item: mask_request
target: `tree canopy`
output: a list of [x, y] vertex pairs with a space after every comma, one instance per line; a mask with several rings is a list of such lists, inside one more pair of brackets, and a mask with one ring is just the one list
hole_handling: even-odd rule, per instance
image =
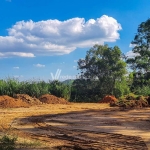
[[133, 86], [134, 88], [138, 86], [145, 86], [149, 84], [150, 82], [150, 48], [150, 19], [146, 20], [146, 21], [141, 23], [138, 27], [137, 32], [135, 36], [133, 41], [131, 43], [134, 47], [133, 46], [132, 52], [135, 54], [134, 57], [130, 58], [127, 59], [127, 62], [133, 71], [134, 78], [133, 79]]
[[78, 62], [78, 69], [82, 70], [81, 71], [81, 76], [80, 82], [75, 82], [80, 84], [84, 83], [85, 86], [80, 85], [79, 88], [83, 87], [82, 90], [84, 90], [84, 89], [90, 93], [96, 95], [103, 96], [107, 94], [113, 94], [115, 87], [116, 81], [120, 81], [121, 82], [122, 77], [125, 75], [126, 71], [126, 64], [122, 59], [122, 54], [120, 49], [116, 46], [112, 48], [113, 47], [108, 47], [108, 45], [94, 45], [87, 53], [85, 57], [85, 59], [80, 59]]
[[136, 70], [134, 71], [139, 71], [145, 73], [149, 72], [150, 70], [150, 19], [149, 19], [146, 21], [141, 23], [138, 28], [137, 30], [137, 34], [135, 35], [134, 40], [130, 43], [133, 44], [134, 48], [133, 47], [132, 51], [135, 55], [135, 57], [131, 58], [128, 59], [127, 62], [128, 63], [131, 65], [132, 69]]

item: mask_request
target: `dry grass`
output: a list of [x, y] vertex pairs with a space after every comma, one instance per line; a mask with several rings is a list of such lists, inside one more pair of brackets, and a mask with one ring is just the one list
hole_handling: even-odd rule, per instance
[[89, 103], [91, 104], [86, 103], [74, 104], [73, 103], [66, 105], [58, 104], [52, 105], [54, 104], [47, 104], [35, 106], [31, 106], [30, 108], [12, 108], [0, 109], [0, 134], [1, 136], [5, 134], [7, 134], [13, 136], [17, 136], [17, 141], [18, 145], [19, 145], [26, 148], [29, 147], [47, 147], [47, 143], [42, 141], [40, 141], [33, 136], [33, 135], [26, 133], [23, 132], [14, 128], [17, 118], [22, 118], [32, 116], [42, 115], [51, 114], [68, 113], [74, 111], [81, 111], [91, 109], [104, 109], [109, 107], [109, 104], [101, 104]]
[[[150, 109], [148, 108], [144, 110], [118, 111], [117, 108], [110, 108], [108, 104], [102, 103], [104, 104], [96, 103], [71, 103], [66, 105], [60, 104], [47, 104], [32, 106], [29, 108], [18, 108], [0, 109], [0, 131], [1, 135], [7, 133], [13, 136], [18, 136], [17, 141], [18, 147], [23, 147], [27, 149], [32, 147], [36, 147], [46, 149], [47, 147], [51, 147], [60, 146], [64, 145], [66, 141], [60, 140], [61, 139], [51, 138], [47, 137], [45, 133], [52, 132], [48, 130], [48, 129], [45, 123], [38, 120], [41, 117], [48, 115], [47, 119], [52, 119], [48, 117], [51, 116], [56, 116], [55, 120], [61, 122], [48, 122], [49, 124], [52, 123], [52, 127], [56, 127], [60, 125], [64, 125], [68, 120], [68, 123], [72, 121], [72, 116], [75, 119], [79, 120], [80, 125], [75, 123], [71, 125], [68, 124], [67, 128], [72, 127], [76, 128], [76, 125], [81, 128], [92, 130], [92, 128], [98, 129], [98, 131], [107, 132], [109, 133], [109, 130], [114, 130], [110, 132], [117, 133], [127, 135], [131, 135], [131, 131], [136, 128], [136, 130], [133, 134], [137, 134], [137, 131], [142, 132], [145, 137], [149, 138], [148, 134], [149, 130], [147, 127], [149, 127], [149, 122], [150, 118], [148, 118], [150, 113]], [[32, 130], [37, 128], [38, 129], [40, 125], [47, 130], [40, 131], [42, 132], [40, 134], [38, 130], [38, 132], [35, 136], [36, 131], [33, 132]], [[28, 121], [28, 117], [31, 119], [29, 122], [18, 122], [18, 118], [27, 118], [25, 121]], [[66, 114], [63, 119], [60, 114]], [[62, 136], [58, 132], [58, 136]], [[65, 117], [68, 117], [67, 120], [65, 120]], [[116, 111], [109, 111], [110, 109]], [[147, 126], [144, 124], [142, 123], [147, 123]], [[124, 125], [128, 126], [126, 129]], [[82, 113], [86, 113], [83, 116]], [[80, 118], [76, 118], [77, 115]], [[148, 142], [150, 148], [150, 141], [149, 143]], [[138, 134], [134, 136], [139, 136]], [[89, 121], [88, 123], [87, 125], [87, 121]], [[74, 116], [70, 115], [73, 114]], [[88, 126], [83, 126], [86, 125]], [[128, 128], [129, 125], [129, 130]]]

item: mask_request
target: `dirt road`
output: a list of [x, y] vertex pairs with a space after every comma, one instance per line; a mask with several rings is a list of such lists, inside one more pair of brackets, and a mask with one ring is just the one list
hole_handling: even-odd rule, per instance
[[145, 150], [150, 149], [150, 108], [143, 109], [125, 110], [120, 110], [117, 108], [109, 108], [108, 104], [98, 104], [94, 103], [86, 104], [84, 103], [77, 104], [73, 104], [61, 105], [60, 104], [54, 105], [51, 104], [47, 105], [43, 105], [35, 106], [28, 108], [0, 109], [1, 127], [9, 125], [13, 120], [12, 128], [14, 133], [15, 132], [21, 137], [27, 138], [31, 140], [37, 140], [41, 142], [47, 149], [61, 149], [59, 150], [75, 149], [88, 150], [86, 149], [97, 150], [129, 150]]

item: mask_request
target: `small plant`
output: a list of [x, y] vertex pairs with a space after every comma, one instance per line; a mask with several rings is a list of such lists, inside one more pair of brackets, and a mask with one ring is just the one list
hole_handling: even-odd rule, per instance
[[0, 150], [14, 150], [15, 148], [16, 143], [17, 139], [16, 137], [11, 137], [7, 135], [4, 135], [0, 140]]
[[19, 147], [22, 148], [34, 148], [42, 146], [40, 145], [42, 144], [38, 141], [29, 141], [25, 140], [19, 144]]
[[127, 100], [136, 100], [137, 95], [134, 94], [134, 93], [130, 93], [127, 95], [123, 97]]
[[[1, 119], [0, 126], [0, 130], [3, 134], [0, 138], [0, 150], [14, 150], [16, 146], [17, 136], [13, 136], [13, 135], [9, 133], [11, 132], [13, 128], [12, 129], [13, 123], [14, 123], [16, 119], [15, 119], [8, 125], [6, 125], [5, 121], [2, 121]], [[5, 119], [5, 116], [4, 117]]]

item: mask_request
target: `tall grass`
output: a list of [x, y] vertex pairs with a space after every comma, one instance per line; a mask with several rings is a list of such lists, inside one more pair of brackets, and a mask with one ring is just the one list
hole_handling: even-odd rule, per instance
[[63, 84], [62, 82], [56, 81], [51, 81], [47, 82], [43, 81], [21, 81], [21, 82], [16, 79], [12, 78], [8, 78], [4, 80], [0, 80], [0, 95], [7, 95], [13, 97], [17, 94], [28, 94], [30, 96], [38, 98], [42, 95], [47, 94], [52, 94], [56, 96], [64, 98], [68, 100], [69, 100], [70, 96], [70, 92], [71, 86], [69, 85]]

